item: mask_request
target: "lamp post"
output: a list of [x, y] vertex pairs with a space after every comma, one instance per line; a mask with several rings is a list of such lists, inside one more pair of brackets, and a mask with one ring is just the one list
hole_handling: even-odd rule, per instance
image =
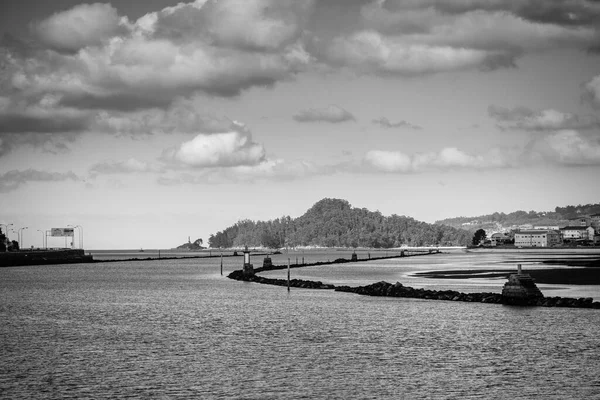
[[22, 238], [22, 234], [23, 230], [25, 230], [29, 228], [27, 227], [22, 227], [21, 229], [20, 227], [18, 234], [19, 248], [22, 249], [24, 248]]
[[37, 229], [37, 231], [39, 231], [42, 235], [42, 246], [45, 250], [46, 247], [45, 240], [45, 232], [41, 230]]
[[78, 235], [79, 242], [79, 246], [82, 250], [83, 248], [83, 230], [82, 226], [78, 225], [66, 225], [69, 227], [73, 227], [74, 229], [79, 228]]
[[6, 232], [7, 235], [8, 233], [8, 228], [9, 226], [13, 226], [13, 224], [11, 223], [9, 224], [0, 224], [0, 226], [4, 226], [4, 230], [2, 231]]

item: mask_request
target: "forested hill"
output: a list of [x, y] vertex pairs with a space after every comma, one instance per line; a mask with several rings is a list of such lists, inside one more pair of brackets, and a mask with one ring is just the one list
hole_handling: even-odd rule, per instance
[[470, 217], [462, 217], [452, 218], [436, 221], [436, 224], [442, 224], [474, 231], [481, 228], [486, 230], [490, 230], [498, 229], [499, 226], [505, 227], [528, 224], [542, 226], [566, 226], [569, 220], [576, 217], [600, 213], [600, 203], [595, 204], [560, 207], [556, 207], [554, 211], [541, 212], [531, 211], [516, 211], [508, 214], [496, 212], [492, 214]]
[[387, 217], [378, 212], [370, 211], [364, 208], [354, 208], [345, 200], [327, 198], [315, 203], [303, 216], [293, 219], [288, 216], [265, 222], [244, 220], [210, 236], [209, 245], [214, 248], [223, 248], [245, 246], [262, 246], [273, 248], [304, 246], [389, 248], [405, 245], [412, 246], [438, 245], [442, 246], [465, 245], [472, 239], [472, 232], [443, 225], [435, 225], [417, 221], [409, 217], [394, 215]]

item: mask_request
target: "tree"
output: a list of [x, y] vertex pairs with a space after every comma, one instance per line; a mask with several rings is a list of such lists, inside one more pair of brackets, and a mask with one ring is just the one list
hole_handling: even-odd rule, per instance
[[481, 229], [478, 229], [475, 233], [473, 237], [472, 244], [474, 245], [478, 245], [484, 241], [487, 237], [485, 230]]
[[6, 240], [7, 240], [5, 235], [2, 231], [2, 229], [0, 229], [0, 252], [5, 252], [7, 251]]

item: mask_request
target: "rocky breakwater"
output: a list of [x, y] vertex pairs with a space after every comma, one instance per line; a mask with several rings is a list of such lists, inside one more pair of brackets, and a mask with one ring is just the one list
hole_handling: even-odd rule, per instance
[[[449, 290], [438, 290], [417, 289], [405, 286], [398, 282], [393, 284], [383, 281], [369, 285], [357, 287], [341, 286], [336, 287], [334, 291], [349, 292], [364, 295], [375, 296], [398, 297], [423, 299], [453, 301], [489, 303], [496, 304], [504, 304], [505, 302], [502, 294], [485, 292], [479, 293], [465, 293]], [[554, 307], [591, 308], [600, 309], [600, 302], [593, 302], [593, 298], [582, 298], [576, 299], [572, 298], [550, 297], [540, 297], [542, 298], [531, 299], [526, 302], [518, 303], [522, 305]]]
[[[246, 275], [240, 270], [236, 270], [229, 274], [228, 278], [236, 280], [266, 284], [281, 286], [287, 286], [288, 281], [284, 279], [277, 279], [267, 278], [256, 275]], [[292, 279], [290, 282], [290, 287], [312, 289], [333, 289], [336, 287], [331, 284], [325, 284], [319, 281], [302, 280], [298, 279]]]

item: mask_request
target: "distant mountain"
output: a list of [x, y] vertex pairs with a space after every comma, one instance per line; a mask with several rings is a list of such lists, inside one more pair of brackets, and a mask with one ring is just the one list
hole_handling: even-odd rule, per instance
[[460, 217], [452, 218], [436, 221], [435, 224], [445, 225], [474, 232], [478, 229], [483, 229], [487, 231], [499, 230], [513, 226], [526, 225], [528, 224], [536, 226], [557, 226], [562, 227], [567, 225], [570, 219], [582, 216], [600, 213], [600, 203], [595, 204], [560, 207], [556, 207], [554, 211], [541, 212], [531, 211], [516, 211], [508, 214], [496, 212], [492, 214], [469, 217]]
[[443, 225], [435, 225], [415, 220], [409, 217], [394, 215], [387, 217], [380, 213], [352, 207], [346, 200], [326, 198], [314, 204], [303, 216], [293, 219], [288, 216], [265, 222], [244, 220], [210, 236], [209, 243], [212, 248], [222, 247], [261, 246], [273, 248], [304, 246], [384, 248], [399, 247], [403, 245], [413, 246], [436, 245], [466, 245], [472, 239], [472, 232]]

